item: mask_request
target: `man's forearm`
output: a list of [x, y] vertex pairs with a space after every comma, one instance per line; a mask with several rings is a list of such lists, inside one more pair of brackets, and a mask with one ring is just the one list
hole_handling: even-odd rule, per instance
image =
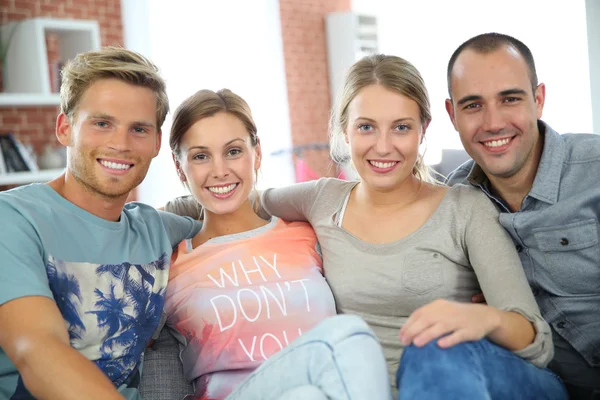
[[112, 383], [98, 367], [70, 346], [55, 339], [40, 340], [36, 343], [23, 343], [15, 363], [23, 379], [25, 386], [36, 399], [43, 400], [78, 400], [82, 399], [97, 400], [124, 400]]

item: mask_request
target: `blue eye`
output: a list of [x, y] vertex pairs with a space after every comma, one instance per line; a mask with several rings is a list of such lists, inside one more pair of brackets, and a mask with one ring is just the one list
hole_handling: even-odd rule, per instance
[[98, 121], [94, 123], [96, 124], [95, 125], [102, 128], [108, 127], [108, 122], [104, 121]]
[[138, 127], [139, 128], [134, 128], [134, 132], [139, 133], [145, 133], [148, 131], [144, 128]]
[[406, 131], [411, 129], [412, 128], [408, 125], [404, 124], [399, 124], [401, 125], [397, 125], [396, 128], [399, 131]]
[[357, 128], [359, 130], [357, 131], [366, 132], [371, 132], [373, 129], [372, 125], [368, 124], [359, 124]]

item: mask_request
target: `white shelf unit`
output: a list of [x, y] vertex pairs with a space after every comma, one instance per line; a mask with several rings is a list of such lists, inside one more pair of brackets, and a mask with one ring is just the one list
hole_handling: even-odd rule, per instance
[[100, 40], [99, 27], [97, 21], [43, 18], [34, 18], [13, 22], [0, 26], [4, 46], [12, 35], [12, 39], [7, 55], [4, 74], [4, 93], [0, 93], [0, 105], [12, 106], [59, 105], [58, 94], [52, 92], [50, 79], [48, 53], [46, 43], [46, 35], [52, 33], [58, 35], [58, 43], [61, 62], [65, 62], [81, 52], [100, 49]]
[[54, 179], [61, 175], [64, 171], [64, 169], [51, 169], [47, 170], [41, 170], [37, 172], [13, 172], [4, 174], [0, 174], [0, 186], [7, 185], [22, 185], [26, 184], [35, 183], [46, 182]]
[[333, 104], [342, 86], [344, 77], [347, 71], [353, 64], [364, 56], [373, 54], [378, 52], [378, 34], [377, 21], [374, 16], [364, 15], [359, 14], [351, 12], [339, 12], [331, 13], [326, 16], [326, 30], [330, 91], [331, 99]]

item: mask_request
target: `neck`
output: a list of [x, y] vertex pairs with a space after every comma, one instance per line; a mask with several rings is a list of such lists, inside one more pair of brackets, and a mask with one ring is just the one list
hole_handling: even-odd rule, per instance
[[519, 211], [523, 201], [530, 191], [533, 185], [540, 161], [543, 149], [543, 137], [538, 134], [538, 139], [530, 156], [521, 169], [511, 176], [506, 178], [488, 176], [492, 190], [506, 202], [512, 212]]
[[227, 235], [245, 232], [264, 226], [267, 222], [259, 217], [253, 209], [250, 200], [246, 200], [238, 209], [231, 213], [225, 214], [215, 214], [205, 209], [203, 224], [200, 234], [207, 240], [211, 238]]
[[397, 188], [386, 191], [379, 190], [376, 188], [370, 187], [362, 181], [357, 186], [355, 192], [355, 201], [359, 204], [385, 211], [395, 210], [400, 209], [408, 205], [417, 199], [421, 190], [423, 183], [419, 181], [417, 177], [411, 175]]
[[130, 193], [117, 197], [110, 197], [104, 196], [83, 185], [68, 170], [58, 178], [48, 183], [48, 185], [69, 202], [98, 217], [110, 221], [118, 221], [129, 194]]

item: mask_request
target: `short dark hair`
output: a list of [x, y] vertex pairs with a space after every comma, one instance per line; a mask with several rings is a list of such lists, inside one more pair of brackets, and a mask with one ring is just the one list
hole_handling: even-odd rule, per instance
[[499, 33], [492, 32], [478, 35], [466, 41], [457, 48], [452, 55], [449, 61], [447, 71], [447, 79], [449, 96], [452, 98], [451, 85], [451, 75], [456, 61], [459, 56], [464, 50], [471, 49], [478, 53], [490, 53], [498, 49], [503, 46], [509, 46], [514, 48], [524, 59], [529, 69], [529, 75], [533, 93], [538, 85], [538, 80], [533, 56], [529, 48], [522, 42], [511, 36]]

